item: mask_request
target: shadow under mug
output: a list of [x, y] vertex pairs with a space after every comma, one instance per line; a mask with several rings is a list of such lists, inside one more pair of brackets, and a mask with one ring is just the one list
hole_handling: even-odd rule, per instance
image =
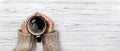
[[46, 21], [40, 16], [35, 16], [30, 19], [29, 20], [27, 24], [28, 31], [32, 34], [35, 35], [39, 36], [45, 32], [47, 27]]

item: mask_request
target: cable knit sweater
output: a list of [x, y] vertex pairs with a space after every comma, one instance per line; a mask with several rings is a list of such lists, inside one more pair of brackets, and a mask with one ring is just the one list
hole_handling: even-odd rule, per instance
[[44, 34], [42, 37], [42, 41], [43, 47], [43, 51], [60, 51], [60, 43], [58, 33], [57, 31], [52, 32], [54, 33]]
[[[35, 36], [31, 35], [27, 36], [24, 35], [24, 33], [22, 33], [19, 29], [18, 34], [18, 39], [17, 44], [14, 50], [12, 51], [35, 51], [36, 45], [36, 41]], [[43, 34], [41, 37], [41, 39], [43, 47], [43, 51], [61, 51], [60, 47], [60, 43], [59, 36], [57, 31], [52, 32], [54, 33]], [[23, 41], [24, 41], [24, 42], [23, 43]], [[39, 48], [39, 47], [38, 46], [38, 48]]]

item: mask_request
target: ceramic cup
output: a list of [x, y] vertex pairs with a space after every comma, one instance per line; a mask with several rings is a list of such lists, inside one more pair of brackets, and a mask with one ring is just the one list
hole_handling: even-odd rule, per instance
[[47, 27], [46, 22], [41, 16], [35, 16], [31, 18], [28, 22], [27, 27], [29, 32], [34, 35], [38, 35], [38, 36], [44, 33]]

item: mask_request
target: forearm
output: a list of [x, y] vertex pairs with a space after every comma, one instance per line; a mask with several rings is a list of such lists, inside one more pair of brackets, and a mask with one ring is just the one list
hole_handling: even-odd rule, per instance
[[60, 43], [59, 36], [57, 31], [55, 31], [52, 33], [44, 34], [42, 37], [43, 50], [44, 51], [60, 51]]
[[31, 35], [25, 36], [24, 33], [22, 33], [19, 29], [18, 31], [18, 35], [17, 44], [13, 51], [35, 51], [36, 43], [35, 36]]

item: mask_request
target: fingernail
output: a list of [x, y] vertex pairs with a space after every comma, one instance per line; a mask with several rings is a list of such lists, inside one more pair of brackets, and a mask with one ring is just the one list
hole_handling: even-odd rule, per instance
[[35, 13], [36, 16], [40, 16], [39, 15], [38, 11], [37, 13]]

